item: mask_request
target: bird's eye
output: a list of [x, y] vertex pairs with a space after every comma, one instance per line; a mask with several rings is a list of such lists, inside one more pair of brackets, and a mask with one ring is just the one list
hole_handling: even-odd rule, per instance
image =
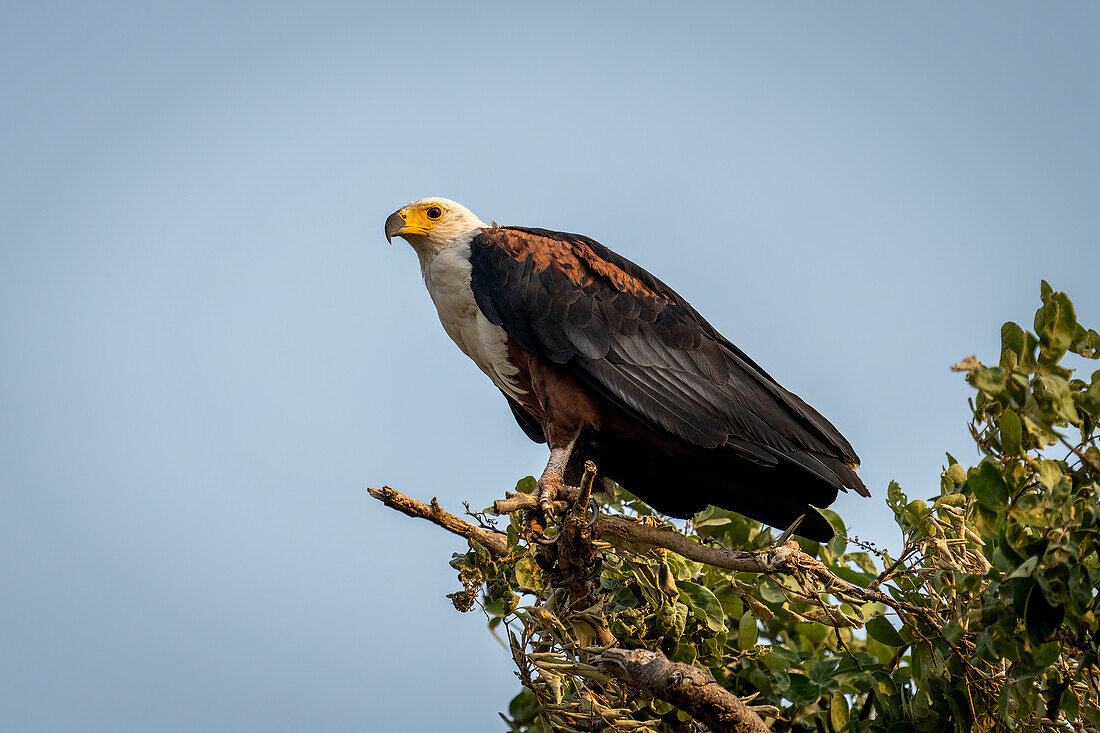
[[432, 220], [436, 220], [440, 218], [443, 212], [441, 208], [437, 206], [434, 206], [427, 209], [426, 213], [428, 218]]

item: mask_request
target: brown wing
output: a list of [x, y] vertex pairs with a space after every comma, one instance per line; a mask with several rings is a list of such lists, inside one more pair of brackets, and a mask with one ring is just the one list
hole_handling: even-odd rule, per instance
[[495, 227], [482, 230], [471, 242], [472, 286], [479, 309], [523, 348], [558, 365], [642, 423], [704, 448], [728, 446], [742, 455], [764, 463], [781, 461], [795, 465], [834, 486], [867, 492], [852, 468], [859, 462], [850, 444], [825, 418], [778, 383], [702, 318], [684, 299], [650, 273], [589, 238], [580, 235], [515, 227]]

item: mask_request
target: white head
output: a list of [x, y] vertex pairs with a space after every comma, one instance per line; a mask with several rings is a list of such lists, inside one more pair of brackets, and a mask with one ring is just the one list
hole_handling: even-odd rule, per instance
[[421, 257], [435, 254], [453, 245], [475, 230], [488, 226], [468, 209], [455, 201], [437, 197], [429, 197], [412, 202], [390, 215], [385, 222], [385, 232], [388, 242], [396, 235], [405, 238]]

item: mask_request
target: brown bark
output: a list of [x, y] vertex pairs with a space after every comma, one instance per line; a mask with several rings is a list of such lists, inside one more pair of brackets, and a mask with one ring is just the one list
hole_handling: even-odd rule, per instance
[[[735, 551], [693, 542], [680, 532], [649, 526], [620, 515], [605, 515], [600, 515], [596, 528], [596, 534], [603, 538], [614, 538], [628, 542], [645, 544], [670, 550], [686, 558], [714, 566], [742, 572], [775, 572], [781, 569], [794, 555], [798, 554], [797, 546], [784, 545], [762, 553]], [[494, 512], [502, 513], [535, 507], [538, 502], [532, 495], [518, 494], [507, 499], [494, 501]], [[562, 494], [575, 501], [576, 493]]]
[[508, 555], [507, 537], [504, 533], [483, 529], [443, 510], [433, 496], [430, 506], [387, 487], [380, 489], [367, 488], [368, 493], [388, 506], [413, 517], [423, 518], [467, 539], [471, 539], [484, 546], [495, 559]]
[[[492, 512], [498, 515], [508, 514], [523, 509], [533, 507], [537, 504], [532, 495], [524, 494], [510, 495], [504, 499], [494, 500]], [[557, 515], [562, 514], [568, 509], [569, 505], [566, 501], [555, 501], [553, 507], [553, 513]]]
[[759, 715], [734, 695], [720, 686], [706, 670], [668, 660], [661, 652], [642, 649], [630, 650], [611, 648], [596, 656], [594, 663], [597, 668], [633, 688], [642, 690], [683, 710], [718, 733], [767, 733], [767, 729]]

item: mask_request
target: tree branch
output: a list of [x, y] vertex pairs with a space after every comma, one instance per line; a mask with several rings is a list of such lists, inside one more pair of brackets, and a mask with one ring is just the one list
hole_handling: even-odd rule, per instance
[[[494, 514], [501, 515], [508, 514], [523, 509], [534, 508], [538, 502], [530, 494], [515, 494], [508, 492], [505, 499], [499, 499], [494, 501], [492, 510]], [[553, 508], [553, 514], [562, 514], [568, 510], [569, 504], [565, 501], [555, 501]]]
[[633, 688], [642, 690], [683, 710], [718, 733], [767, 733], [767, 729], [759, 715], [734, 695], [720, 686], [706, 670], [669, 660], [661, 652], [642, 649], [628, 650], [611, 647], [596, 657], [594, 663], [597, 668]]
[[[649, 526], [620, 515], [600, 515], [594, 530], [599, 537], [663, 548], [695, 561], [740, 572], [751, 572], [767, 574], [809, 572], [823, 582], [834, 595], [848, 596], [859, 600], [880, 602], [895, 609], [919, 616], [935, 628], [940, 627], [927, 610], [899, 601], [880, 591], [857, 586], [835, 576], [819, 561], [802, 552], [794, 541], [759, 552], [736, 551], [695, 543], [680, 532]], [[506, 534], [482, 529], [442, 510], [433, 498], [431, 507], [385, 486], [382, 490], [368, 489], [372, 496], [411, 516], [427, 519], [450, 531], [482, 544], [497, 558], [507, 554]], [[511, 511], [535, 507], [538, 501], [531, 495], [519, 494], [506, 500]], [[565, 496], [574, 501], [578, 496], [579, 490], [567, 486]]]
[[628, 542], [645, 544], [670, 550], [688, 559], [714, 566], [742, 572], [770, 573], [780, 571], [798, 551], [796, 544], [784, 545], [762, 552], [735, 551], [694, 542], [680, 532], [646, 525], [619, 515], [601, 515], [596, 527], [599, 535], [604, 538], [613, 538]]
[[507, 537], [504, 533], [483, 529], [443, 510], [433, 496], [430, 506], [387, 487], [381, 489], [367, 488], [368, 493], [386, 505], [410, 516], [428, 520], [457, 535], [473, 540], [486, 548], [495, 559], [508, 555]]
[[[786, 545], [764, 552], [754, 552], [735, 551], [705, 545], [692, 541], [680, 532], [646, 525], [624, 516], [604, 514], [600, 516], [596, 528], [597, 534], [604, 538], [614, 538], [627, 542], [645, 544], [670, 550], [686, 558], [714, 566], [742, 572], [752, 572], [767, 573], [780, 571], [798, 551]], [[532, 495], [518, 494], [512, 497], [494, 502], [494, 511], [501, 513], [501, 509], [512, 511], [536, 507], [537, 501]]]

